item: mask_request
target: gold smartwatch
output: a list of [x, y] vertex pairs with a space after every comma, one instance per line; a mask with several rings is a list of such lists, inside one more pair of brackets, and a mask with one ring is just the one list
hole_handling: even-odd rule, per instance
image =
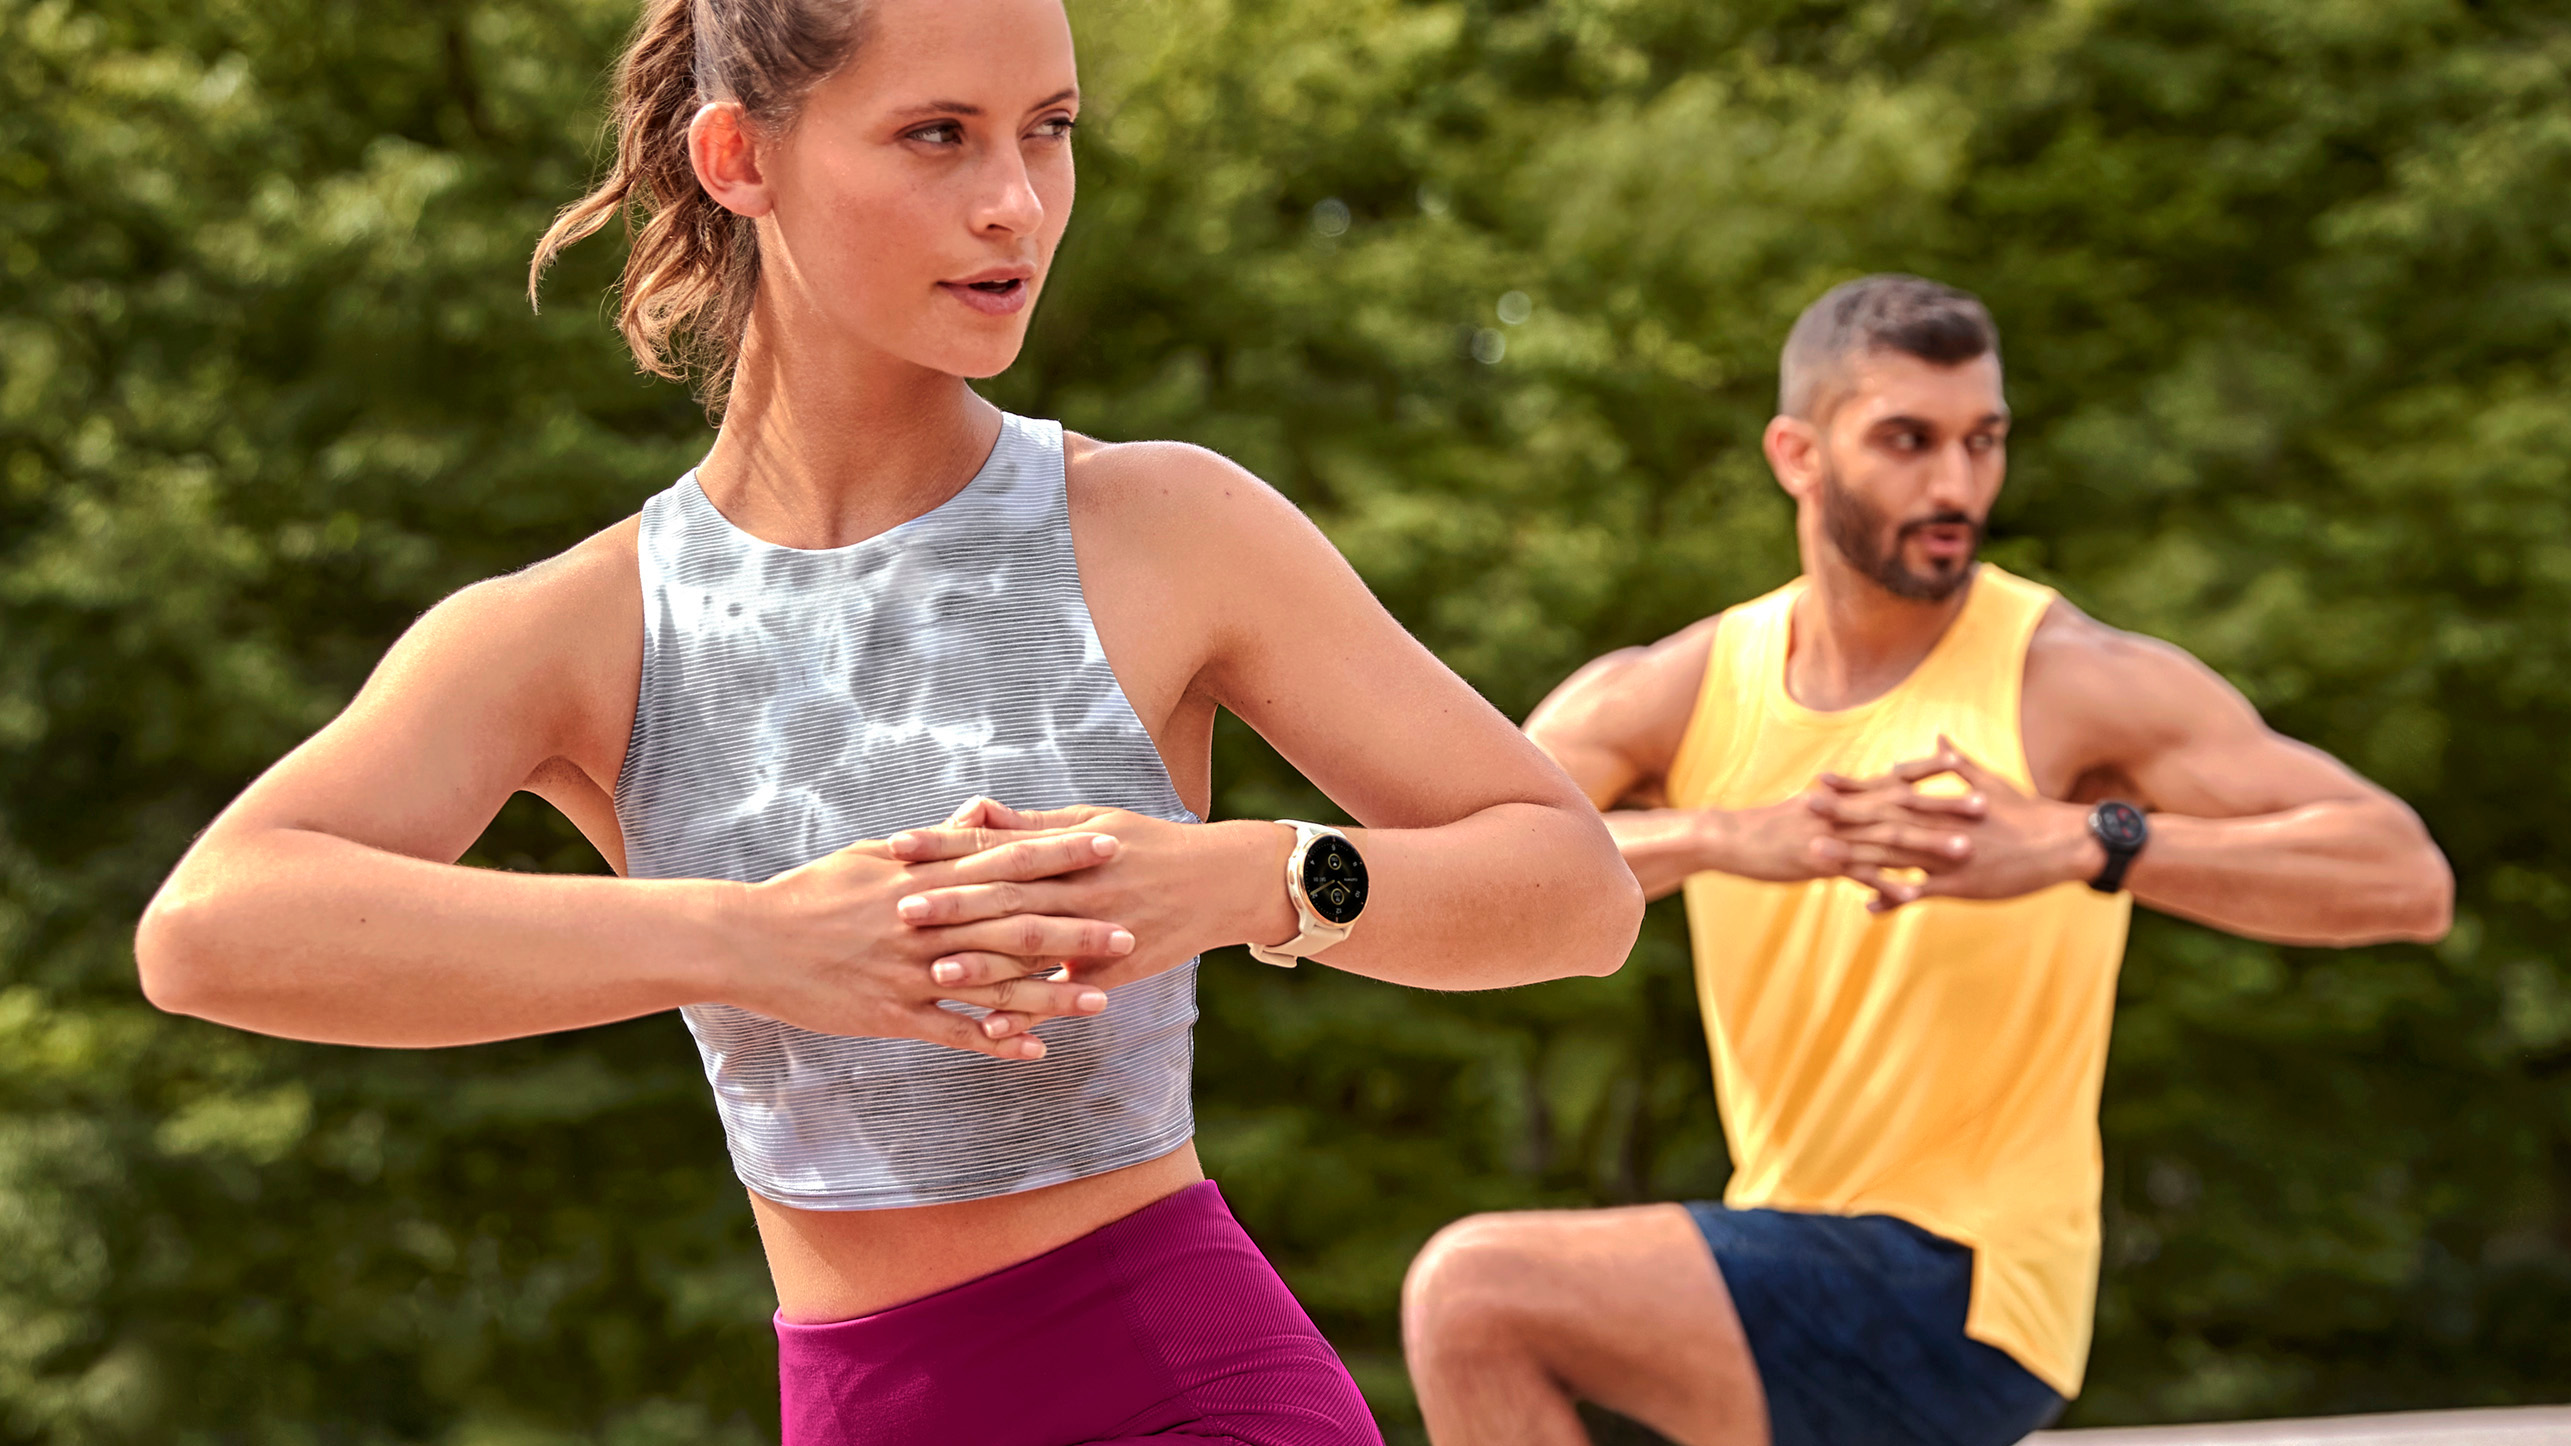
[[1365, 908], [1368, 888], [1365, 864], [1347, 835], [1335, 827], [1297, 820], [1277, 820], [1296, 831], [1286, 864], [1286, 890], [1300, 926], [1296, 936], [1274, 947], [1250, 944], [1250, 953], [1263, 963], [1292, 968], [1300, 958], [1314, 956], [1347, 938]]

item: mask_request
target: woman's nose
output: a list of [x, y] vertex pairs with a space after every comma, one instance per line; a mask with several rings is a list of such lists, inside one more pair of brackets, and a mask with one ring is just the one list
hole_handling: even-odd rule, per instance
[[1034, 232], [1043, 221], [1044, 209], [1022, 157], [1013, 146], [997, 152], [989, 167], [986, 190], [980, 202], [975, 220], [976, 229], [998, 230], [1021, 235]]

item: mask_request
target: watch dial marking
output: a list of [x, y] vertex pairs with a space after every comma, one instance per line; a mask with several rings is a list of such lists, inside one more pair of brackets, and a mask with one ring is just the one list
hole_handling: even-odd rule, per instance
[[1366, 897], [1366, 875], [1361, 857], [1342, 839], [1326, 836], [1315, 840], [1306, 852], [1303, 875], [1305, 895], [1315, 911], [1332, 924], [1351, 923], [1363, 909]]

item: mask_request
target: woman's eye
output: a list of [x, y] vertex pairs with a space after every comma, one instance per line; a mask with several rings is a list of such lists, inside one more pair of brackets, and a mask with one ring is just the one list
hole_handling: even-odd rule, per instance
[[1036, 134], [1049, 138], [1067, 138], [1076, 128], [1077, 122], [1075, 118], [1068, 116], [1055, 116], [1039, 123], [1036, 129]]
[[960, 143], [962, 137], [962, 127], [954, 121], [941, 121], [915, 128], [905, 134], [905, 138], [941, 145]]

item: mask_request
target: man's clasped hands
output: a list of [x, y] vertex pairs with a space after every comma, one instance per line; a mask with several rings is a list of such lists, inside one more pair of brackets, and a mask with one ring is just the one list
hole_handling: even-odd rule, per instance
[[[1868, 908], [1880, 914], [1926, 898], [2003, 899], [2093, 875], [2097, 869], [2084, 806], [2027, 794], [1941, 736], [1936, 752], [1863, 780], [1825, 772], [1806, 791], [1778, 804], [1721, 815], [1713, 824], [1728, 833], [1718, 853], [1727, 872], [1778, 883], [1844, 877], [1874, 892]], [[1940, 777], [1956, 781], [1937, 790], [1921, 787]]]

